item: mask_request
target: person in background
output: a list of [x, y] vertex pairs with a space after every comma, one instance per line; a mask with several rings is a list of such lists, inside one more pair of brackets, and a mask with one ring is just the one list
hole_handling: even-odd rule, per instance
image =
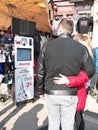
[[[85, 46], [86, 46], [92, 59], [92, 60], [95, 65], [94, 61], [95, 62], [94, 58], [95, 60], [92, 47], [91, 39], [89, 35], [87, 34], [76, 34], [73, 38], [81, 43]], [[96, 78], [95, 77], [97, 76], [94, 75], [87, 83], [87, 92], [90, 91], [91, 96], [95, 96], [94, 88], [96, 87], [94, 87], [96, 82]]]
[[37, 95], [41, 98], [45, 97], [45, 101], [47, 109], [48, 115], [48, 119], [49, 123], [48, 130], [59, 130], [61, 125], [62, 130], [73, 130], [74, 128], [74, 121], [76, 110], [78, 100], [77, 95], [77, 88], [73, 87], [71, 88], [64, 84], [63, 85], [59, 85], [54, 83], [53, 80], [54, 77], [58, 77], [60, 73], [61, 74], [68, 76], [77, 76], [79, 73], [81, 69], [89, 76], [87, 77], [92, 77], [95, 71], [94, 68], [91, 58], [88, 51], [86, 47], [81, 44], [78, 43], [78, 41], [72, 39], [71, 33], [73, 32], [73, 22], [65, 18], [60, 21], [58, 28], [58, 38], [55, 39], [47, 42], [43, 47], [41, 50], [39, 58], [37, 64], [37, 82], [36, 89], [37, 87], [36, 95]]
[[93, 77], [91, 78], [90, 87], [91, 92], [90, 92], [92, 97], [95, 98], [96, 96], [96, 101], [98, 104], [98, 47], [94, 47], [96, 48], [93, 48], [93, 54], [95, 67], [95, 73]]
[[36, 29], [34, 36], [33, 35], [34, 41], [34, 59], [37, 61], [39, 57], [40, 49], [40, 44], [41, 38], [39, 33]]
[[93, 59], [93, 53], [92, 49], [91, 40], [90, 36], [87, 34], [76, 34], [76, 36], [75, 34], [73, 38], [81, 43], [85, 46], [86, 46], [92, 59]]
[[76, 24], [77, 28], [78, 33], [84, 34], [88, 34], [89, 30], [90, 20], [85, 14], [84, 16], [80, 17], [77, 22], [77, 26]]

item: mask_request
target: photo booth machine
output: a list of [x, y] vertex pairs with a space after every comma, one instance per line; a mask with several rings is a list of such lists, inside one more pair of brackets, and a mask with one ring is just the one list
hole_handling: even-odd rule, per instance
[[34, 95], [34, 69], [33, 71], [34, 65], [34, 47], [33, 38], [29, 37], [15, 36], [14, 40], [15, 48], [15, 100], [16, 104], [20, 102], [22, 102], [28, 100], [33, 99]]

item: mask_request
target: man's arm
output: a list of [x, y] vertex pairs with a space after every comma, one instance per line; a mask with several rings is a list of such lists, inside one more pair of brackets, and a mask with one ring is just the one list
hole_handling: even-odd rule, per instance
[[60, 77], [54, 77], [53, 83], [54, 82], [56, 84], [67, 84], [69, 88], [70, 87], [76, 87], [74, 86], [79, 87], [88, 81], [88, 77], [86, 73], [82, 71], [81, 72], [80, 70], [79, 75], [75, 76], [69, 76], [67, 77], [61, 74], [60, 73]]
[[91, 57], [86, 47], [85, 49], [85, 53], [83, 59], [83, 64], [81, 69], [86, 72], [89, 78], [90, 78], [94, 75], [95, 71], [95, 67]]
[[46, 51], [46, 45], [44, 45], [40, 52], [39, 58], [37, 64], [36, 77], [36, 81], [37, 81], [36, 85], [36, 89], [35, 93], [37, 93], [35, 95], [37, 96], [45, 94], [44, 93], [44, 86], [45, 72], [44, 59], [45, 49]]

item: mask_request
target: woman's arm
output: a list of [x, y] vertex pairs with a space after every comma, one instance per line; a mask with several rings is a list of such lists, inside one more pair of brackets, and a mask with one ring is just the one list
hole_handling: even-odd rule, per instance
[[69, 76], [67, 77], [70, 82], [68, 86], [71, 87], [75, 87], [75, 86], [79, 87], [88, 81], [89, 78], [88, 77], [86, 73], [82, 71], [80, 71], [78, 76]]

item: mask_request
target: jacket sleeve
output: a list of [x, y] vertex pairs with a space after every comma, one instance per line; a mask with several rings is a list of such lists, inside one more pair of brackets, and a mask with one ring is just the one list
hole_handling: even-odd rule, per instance
[[44, 62], [44, 58], [46, 47], [46, 45], [44, 45], [40, 52], [39, 58], [37, 62], [37, 66], [36, 75], [36, 85], [35, 92], [36, 94], [34, 95], [38, 96], [44, 94], [44, 83], [45, 71]]
[[90, 78], [94, 75], [95, 71], [95, 67], [92, 59], [86, 47], [85, 50], [85, 51], [82, 64], [82, 68], [81, 69], [86, 72], [89, 78]]
[[93, 48], [92, 53], [93, 51], [93, 62], [96, 67], [96, 48]]
[[73, 86], [79, 87], [88, 81], [88, 77], [86, 73], [82, 71], [81, 70], [78, 76], [68, 76], [67, 78], [69, 79], [70, 83], [68, 86], [71, 87], [75, 87]]

